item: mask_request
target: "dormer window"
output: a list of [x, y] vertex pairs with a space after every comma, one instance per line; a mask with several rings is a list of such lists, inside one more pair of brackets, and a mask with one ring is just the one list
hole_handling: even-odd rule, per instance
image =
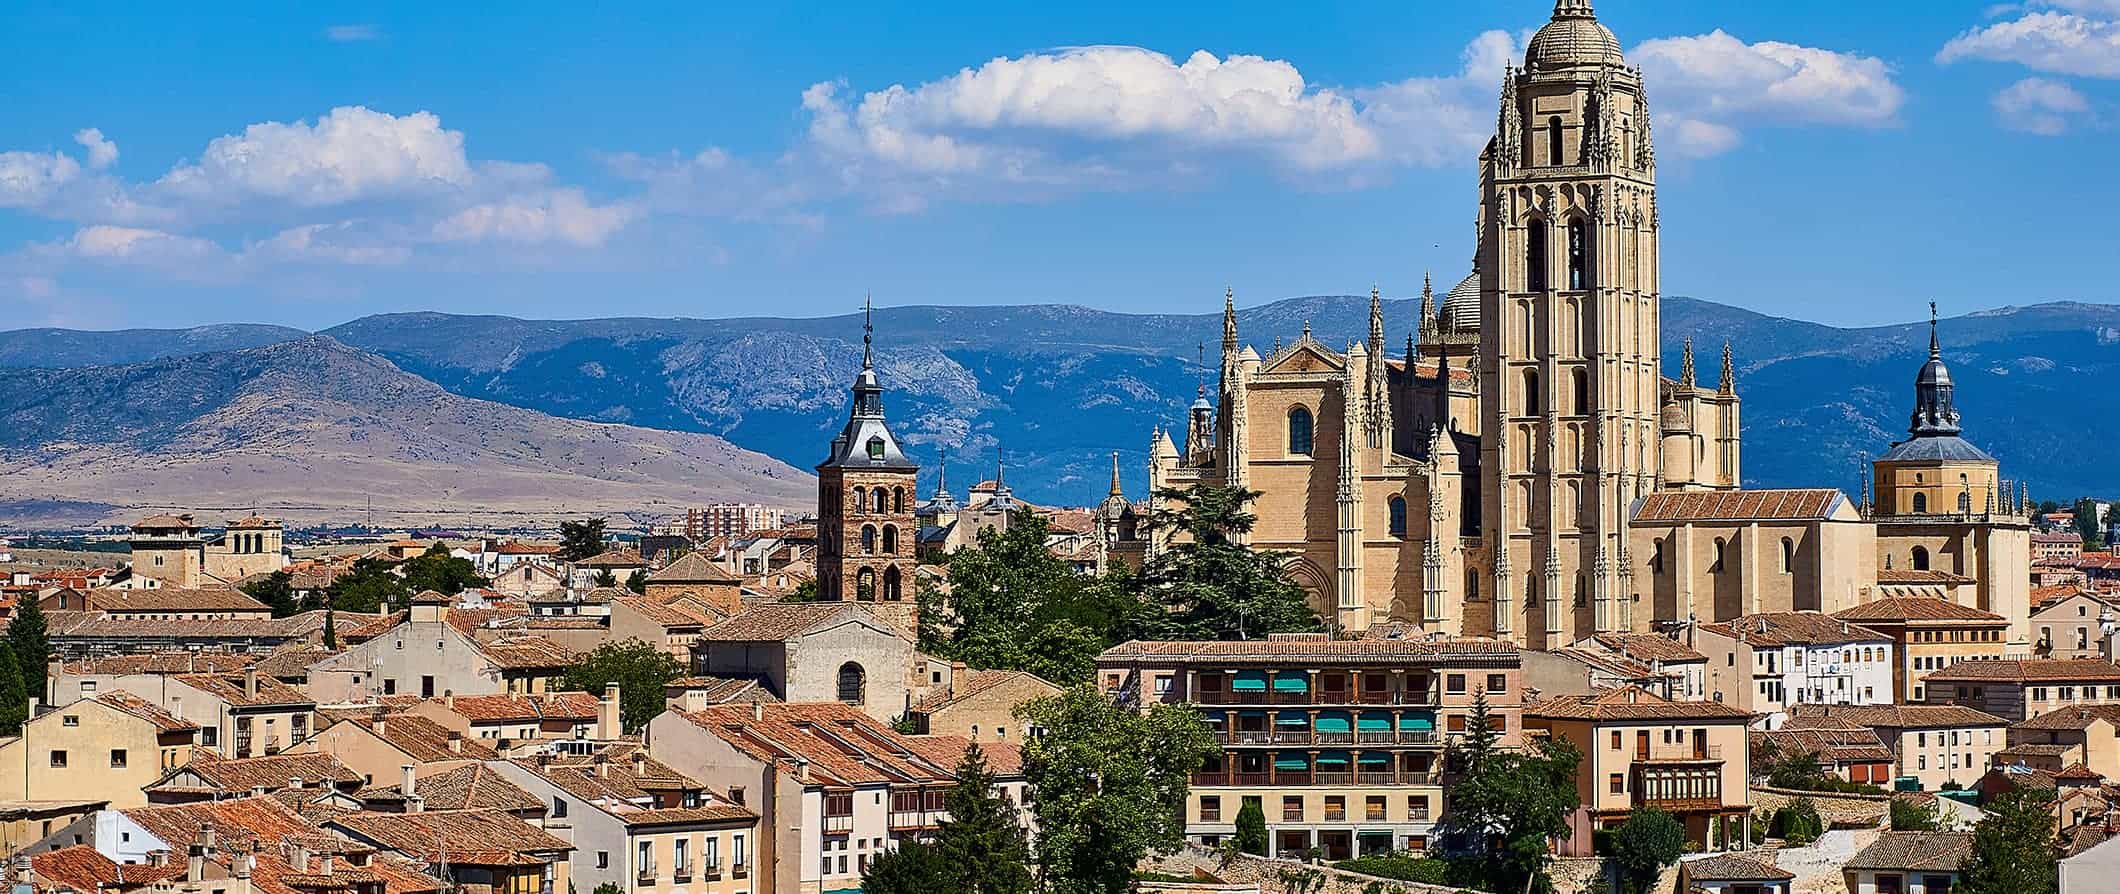
[[867, 441], [866, 448], [868, 457], [872, 460], [883, 460], [885, 453], [885, 441], [879, 437], [872, 437]]

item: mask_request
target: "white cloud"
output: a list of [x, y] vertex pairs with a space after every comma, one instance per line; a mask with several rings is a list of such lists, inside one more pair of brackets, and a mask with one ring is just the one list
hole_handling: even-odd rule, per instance
[[1362, 103], [1362, 121], [1381, 136], [1387, 155], [1396, 163], [1429, 167], [1464, 164], [1472, 160], [1497, 129], [1499, 90], [1505, 67], [1516, 62], [1522, 54], [1521, 42], [1506, 32], [1494, 29], [1477, 36], [1462, 52], [1459, 72], [1442, 77], [1419, 77], [1352, 91]]
[[81, 258], [127, 262], [160, 264], [210, 258], [223, 254], [222, 250], [212, 241], [154, 230], [106, 225], [96, 225], [80, 229], [68, 240], [58, 246], [65, 252]]
[[434, 224], [433, 238], [450, 242], [502, 241], [517, 243], [565, 243], [580, 246], [597, 246], [626, 224], [632, 212], [626, 207], [613, 205], [595, 206], [577, 189], [556, 189], [539, 196], [525, 196], [466, 208]]
[[1661, 135], [1675, 133], [1672, 148], [1682, 155], [1705, 156], [1727, 151], [1741, 142], [1741, 129], [1757, 124], [1880, 127], [1895, 124], [1906, 95], [1882, 59], [1774, 41], [1747, 43], [1719, 29], [1706, 35], [1654, 39], [1643, 43], [1629, 55], [1644, 71]]
[[2084, 122], [2091, 113], [2090, 103], [2084, 95], [2064, 83], [2044, 78], [2033, 77], [2021, 80], [1994, 95], [1992, 104], [2002, 125], [2009, 129], [2045, 136], [2057, 136]]
[[41, 153], [21, 151], [0, 152], [0, 207], [19, 208], [37, 208], [53, 200], [62, 188], [75, 181], [81, 174], [81, 164], [69, 156], [57, 153]]
[[311, 224], [289, 228], [245, 248], [243, 258], [261, 261], [281, 261], [301, 263], [332, 263], [361, 266], [400, 265], [411, 258], [411, 248], [400, 240], [384, 238], [351, 220], [327, 224]]
[[[1946, 64], [1968, 59], [2016, 63], [2037, 71], [2101, 78], [2120, 78], [2120, 21], [2088, 18], [2071, 13], [2033, 12], [2016, 19], [1968, 30], [1946, 43], [1936, 56], [1937, 62]], [[2120, 3], [2115, 0], [2078, 0], [2066, 5], [2084, 12], [2120, 15]]]
[[428, 111], [398, 116], [354, 106], [335, 108], [312, 125], [304, 122], [251, 124], [241, 135], [220, 136], [209, 143], [198, 162], [173, 169], [155, 185], [159, 190], [196, 201], [231, 204], [260, 197], [313, 207], [379, 197], [404, 196], [467, 186], [474, 177], [461, 132], [443, 129], [438, 117]]
[[73, 139], [87, 150], [89, 167], [93, 169], [101, 169], [109, 166], [115, 162], [119, 153], [116, 144], [106, 139], [98, 128], [87, 128], [76, 132]]
[[379, 40], [383, 35], [381, 28], [373, 24], [341, 24], [328, 26], [323, 33], [327, 39], [334, 42], [361, 42]]
[[2037, 5], [2062, 9], [2079, 13], [2120, 17], [2120, 0], [2038, 0]]

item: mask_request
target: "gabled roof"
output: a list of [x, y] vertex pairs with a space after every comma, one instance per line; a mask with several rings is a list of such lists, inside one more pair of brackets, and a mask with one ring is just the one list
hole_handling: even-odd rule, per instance
[[1721, 854], [1683, 863], [1685, 876], [1693, 881], [1786, 881], [1795, 879], [1794, 873], [1769, 863], [1732, 854]]
[[1604, 633], [1595, 635], [1592, 639], [1600, 646], [1610, 651], [1620, 653], [1640, 661], [1660, 661], [1666, 663], [1700, 663], [1706, 661], [1706, 656], [1668, 636], [1652, 633]]
[[1708, 701], [1677, 701], [1667, 700], [1637, 686], [1629, 685], [1587, 695], [1562, 695], [1526, 705], [1523, 713], [1526, 718], [1599, 721], [1678, 720], [1702, 721], [1723, 720], [1748, 723], [1752, 717], [1750, 713], [1720, 702]]
[[109, 655], [62, 661], [60, 667], [62, 673], [73, 675], [109, 675], [113, 676], [141, 674], [163, 675], [201, 673], [239, 672], [257, 659], [255, 655], [235, 653], [178, 651]]
[[1291, 661], [1313, 660], [1346, 663], [1379, 664], [1490, 660], [1506, 662], [1521, 661], [1516, 645], [1502, 641], [1477, 638], [1425, 639], [1330, 639], [1323, 635], [1307, 636], [1300, 635], [1245, 641], [1130, 641], [1113, 647], [1098, 655], [1100, 663], [1213, 661], [1228, 664], [1258, 663], [1281, 664]]
[[741, 583], [741, 578], [715, 564], [698, 550], [684, 554], [664, 568], [649, 575], [649, 583], [669, 584], [706, 583], [735, 585]]
[[1028, 672], [1003, 670], [983, 670], [966, 673], [964, 680], [949, 688], [933, 690], [919, 702], [912, 706], [911, 710], [927, 713], [933, 713], [1010, 683], [1027, 682], [1042, 690], [1059, 691], [1058, 687]]
[[728, 677], [724, 676], [694, 676], [675, 679], [666, 684], [666, 692], [670, 690], [701, 692], [707, 704], [718, 704], [736, 701], [781, 701], [772, 693], [763, 676]]
[[[426, 810], [468, 810], [543, 811], [547, 806], [543, 800], [524, 790], [481, 761], [416, 779], [413, 792], [423, 801]], [[363, 802], [373, 804], [402, 804], [407, 800], [400, 786], [392, 786], [364, 790], [357, 795]]]
[[231, 705], [240, 707], [313, 706], [315, 700], [302, 691], [273, 677], [262, 674], [257, 674], [255, 695], [250, 694], [245, 674], [178, 674], [173, 679], [221, 699]]
[[[704, 627], [722, 620], [720, 616], [703, 616], [677, 604], [677, 600], [665, 603], [638, 596], [628, 596], [614, 600], [614, 605], [636, 612], [652, 623], [669, 628]], [[688, 605], [696, 600], [683, 600]]]
[[1969, 832], [1907, 832], [1885, 831], [1873, 843], [1859, 851], [1844, 864], [1844, 868], [1865, 869], [1956, 872], [1963, 859], [1971, 850], [1973, 835]]
[[197, 725], [177, 717], [157, 705], [130, 692], [112, 691], [96, 696], [93, 701], [147, 721], [155, 726], [159, 732], [179, 732], [197, 730]]
[[1815, 722], [1829, 724], [1836, 721], [1874, 728], [1915, 729], [1959, 727], [2008, 726], [2009, 720], [1971, 708], [1957, 705], [1903, 704], [1871, 705], [1838, 705], [1800, 704], [1790, 706], [1788, 726], [1799, 727]]
[[451, 749], [448, 729], [422, 716], [412, 714], [392, 713], [382, 717], [382, 730], [378, 733], [376, 717], [341, 719], [339, 723], [353, 724], [403, 752], [414, 762], [423, 763], [438, 761], [471, 759], [482, 760], [497, 757], [490, 748], [470, 737], [459, 738], [460, 751]]
[[1714, 491], [1666, 491], [1649, 494], [1636, 500], [1633, 517], [1636, 522], [1685, 521], [1751, 521], [1828, 520], [1842, 514], [1849, 507], [1846, 497], [1834, 488], [1809, 489]]
[[2066, 730], [2084, 730], [2100, 720], [2120, 729], [2120, 704], [2068, 706], [2052, 710], [2012, 725], [2012, 729], [2053, 731]]
[[290, 780], [299, 778], [307, 787], [323, 781], [336, 784], [360, 784], [363, 780], [361, 775], [346, 767], [333, 755], [326, 753], [286, 753], [258, 757], [231, 759], [219, 757], [209, 750], [196, 750], [188, 763], [165, 774], [157, 786], [187, 772], [196, 775], [220, 791], [239, 793], [262, 787], [273, 790], [287, 786]]
[[854, 602], [811, 602], [803, 603], [767, 602], [746, 606], [741, 612], [704, 630], [701, 638], [706, 641], [741, 642], [781, 642], [830, 626], [850, 621], [869, 624], [893, 635], [904, 637], [904, 632], [879, 616], [865, 604]]
[[534, 635], [513, 636], [482, 643], [475, 643], [478, 649], [487, 659], [503, 669], [528, 669], [561, 668], [573, 664], [579, 657], [577, 652], [550, 639]]
[[1833, 613], [1832, 618], [1860, 623], [1867, 621], [1966, 621], [1988, 623], [2007, 623], [2007, 619], [1997, 614], [1938, 598], [1926, 597], [1897, 597], [1873, 600]]
[[1748, 735], [1755, 744], [1772, 744], [1784, 754], [1816, 753], [1826, 763], [1873, 762], [1891, 761], [1892, 754], [1876, 730], [1869, 727], [1852, 725], [1809, 728], [1785, 727], [1779, 730], [1767, 731], [1754, 730]]
[[617, 548], [573, 562], [577, 567], [601, 568], [644, 568], [647, 563], [637, 552], [627, 549]]
[[120, 811], [129, 819], [172, 848], [182, 848], [194, 841], [202, 827], [213, 825], [219, 846], [229, 850], [242, 850], [260, 846], [275, 846], [283, 838], [317, 843], [316, 847], [329, 851], [344, 851], [344, 845], [333, 841], [277, 799], [267, 796], [139, 807]]
[[238, 590], [230, 588], [193, 588], [158, 587], [147, 589], [124, 589], [108, 588], [92, 590], [85, 594], [91, 605], [98, 609], [117, 612], [254, 612], [269, 613], [269, 607]]
[[1775, 647], [1791, 645], [1835, 645], [1860, 642], [1889, 642], [1890, 638], [1875, 630], [1846, 622], [1818, 612], [1768, 612], [1743, 616], [1725, 623], [1703, 625], [1700, 629], [1734, 639], [1741, 636], [1747, 644], [1757, 647]]
[[2076, 659], [2027, 658], [1962, 661], [1930, 674], [1926, 679], [1930, 684], [1942, 682], [2015, 682], [2019, 683], [2105, 681], [2120, 682], [2120, 666], [2104, 659]]
[[355, 813], [332, 819], [326, 824], [424, 862], [484, 866], [515, 866], [540, 865], [550, 861], [536, 854], [573, 851], [571, 844], [497, 809], [408, 813]]
[[144, 887], [154, 882], [181, 876], [188, 868], [182, 859], [159, 866], [140, 864], [120, 865], [102, 854], [92, 845], [78, 844], [30, 856], [30, 867], [44, 891], [65, 888], [84, 894], [93, 894], [107, 888], [122, 889]]
[[544, 720], [592, 721], [596, 718], [600, 700], [596, 695], [588, 692], [568, 691], [534, 695], [501, 694], [453, 696], [440, 700], [446, 708], [474, 722], [526, 722]]
[[796, 773], [806, 764], [816, 785], [850, 786], [907, 783], [925, 784], [951, 782], [955, 762], [940, 763], [922, 750], [934, 746], [920, 746], [854, 707], [836, 703], [720, 705], [678, 714], [754, 759], [777, 765], [783, 772]]

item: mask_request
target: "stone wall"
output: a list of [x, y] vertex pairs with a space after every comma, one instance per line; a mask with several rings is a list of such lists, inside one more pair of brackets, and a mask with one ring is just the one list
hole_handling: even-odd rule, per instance
[[1892, 796], [1885, 794], [1874, 795], [1803, 791], [1762, 786], [1754, 786], [1749, 790], [1756, 824], [1761, 813], [1769, 816], [1799, 798], [1809, 798], [1829, 828], [1856, 829], [1881, 827], [1889, 821], [1889, 803]]
[[1242, 855], [1226, 863], [1221, 851], [1197, 846], [1189, 846], [1171, 855], [1151, 858], [1142, 865], [1142, 869], [1168, 875], [1193, 876], [1207, 882], [1239, 886], [1237, 890], [1248, 890], [1254, 885], [1260, 894], [1480, 894], [1471, 890], [1388, 879], [1334, 869], [1328, 866]]

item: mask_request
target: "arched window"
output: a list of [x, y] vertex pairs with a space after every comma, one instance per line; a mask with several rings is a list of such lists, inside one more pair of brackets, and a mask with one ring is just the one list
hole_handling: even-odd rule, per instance
[[1927, 498], [1925, 493], [1917, 493], [1913, 495], [1912, 506], [1912, 511], [1917, 514], [1926, 513], [1928, 509], [1927, 502]]
[[1781, 572], [1785, 574], [1793, 573], [1796, 548], [1792, 538], [1784, 537], [1781, 541]]
[[882, 528], [882, 546], [884, 554], [896, 555], [898, 551], [898, 529], [893, 525], [887, 525]]
[[905, 493], [903, 488], [894, 487], [892, 490], [892, 511], [895, 513], [902, 513], [905, 511], [904, 504], [904, 495]]
[[1590, 392], [1587, 371], [1582, 369], [1576, 369], [1573, 373], [1574, 394], [1573, 415], [1587, 415], [1591, 408]]
[[1929, 554], [1925, 547], [1915, 546], [1911, 554], [1911, 570], [1925, 571], [1930, 569], [1930, 559]]
[[1568, 225], [1568, 288], [1572, 290], [1583, 290], [1588, 288], [1587, 258], [1588, 253], [1587, 236], [1587, 226], [1582, 219], [1574, 219]]
[[861, 665], [852, 661], [844, 663], [839, 669], [837, 676], [837, 695], [840, 702], [850, 705], [861, 705], [865, 703], [865, 691], [866, 675]]
[[901, 577], [899, 569], [894, 565], [885, 570], [883, 577], [883, 588], [882, 597], [884, 601], [898, 601], [902, 600]]
[[1469, 566], [1464, 569], [1465, 582], [1464, 599], [1470, 602], [1479, 600], [1480, 586], [1480, 575], [1478, 569]]
[[878, 531], [874, 525], [865, 525], [861, 531], [861, 537], [862, 549], [865, 554], [872, 554], [876, 552]]
[[882, 514], [888, 511], [889, 493], [880, 487], [872, 491], [873, 511], [878, 514]]
[[856, 598], [861, 601], [874, 601], [876, 593], [876, 576], [874, 570], [869, 568], [862, 568], [857, 572], [856, 583]]
[[1522, 376], [1523, 386], [1522, 390], [1523, 414], [1533, 416], [1542, 414], [1541, 398], [1538, 381], [1538, 375], [1535, 369], [1526, 367], [1523, 371]]
[[1709, 569], [1710, 573], [1719, 573], [1724, 570], [1726, 547], [1726, 541], [1722, 538], [1714, 538], [1713, 545], [1712, 561]]
[[1309, 456], [1313, 453], [1314, 423], [1312, 415], [1308, 409], [1299, 406], [1290, 410], [1287, 417], [1288, 423], [1287, 451], [1289, 455]]
[[1547, 156], [1549, 165], [1557, 166], [1565, 163], [1564, 157], [1562, 119], [1557, 116], [1548, 118], [1547, 136], [1548, 146]]
[[1548, 223], [1541, 219], [1533, 219], [1528, 226], [1526, 245], [1526, 291], [1539, 292], [1546, 290], [1548, 263], [1547, 235]]
[[1388, 499], [1388, 516], [1389, 532], [1392, 536], [1401, 537], [1406, 536], [1407, 530], [1406, 503], [1402, 497], [1394, 495]]
[[1971, 510], [1970, 495], [1968, 491], [1961, 491], [1958, 500], [1958, 512], [1961, 514], [1970, 514]]
[[857, 513], [866, 512], [868, 503], [867, 490], [862, 487], [855, 487], [852, 492], [852, 506]]
[[1665, 571], [1664, 552], [1664, 539], [1655, 539], [1653, 543], [1652, 555], [1650, 559], [1650, 569], [1653, 574], [1660, 575]]

